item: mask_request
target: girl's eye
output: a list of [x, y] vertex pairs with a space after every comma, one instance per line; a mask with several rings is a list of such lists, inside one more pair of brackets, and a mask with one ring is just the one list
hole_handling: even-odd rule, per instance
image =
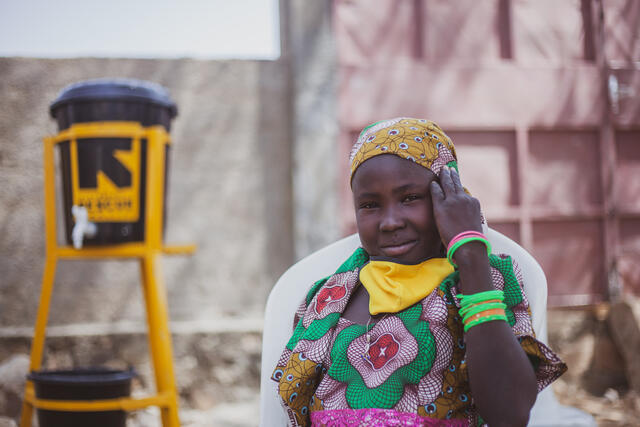
[[406, 202], [411, 202], [419, 199], [420, 197], [419, 195], [413, 194], [412, 195], [408, 195], [404, 197], [403, 202], [408, 203]]
[[375, 203], [373, 202], [364, 202], [359, 205], [359, 207], [362, 209], [372, 209], [376, 207]]

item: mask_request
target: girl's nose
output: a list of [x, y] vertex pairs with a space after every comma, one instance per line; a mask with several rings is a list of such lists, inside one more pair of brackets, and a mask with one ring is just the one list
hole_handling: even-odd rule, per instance
[[381, 219], [379, 227], [381, 231], [393, 231], [400, 228], [404, 227], [404, 222], [397, 209], [390, 208], [385, 210]]

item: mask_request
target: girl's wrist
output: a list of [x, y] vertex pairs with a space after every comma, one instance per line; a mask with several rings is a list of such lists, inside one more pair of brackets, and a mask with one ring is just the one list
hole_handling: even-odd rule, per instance
[[479, 241], [470, 241], [461, 246], [456, 250], [453, 257], [460, 270], [465, 266], [473, 265], [479, 263], [488, 263], [487, 248], [483, 242]]
[[486, 246], [482, 242], [476, 241], [472, 241], [460, 247], [456, 252], [454, 257], [460, 273], [460, 281], [459, 285], [461, 293], [468, 295], [493, 289], [491, 278]]

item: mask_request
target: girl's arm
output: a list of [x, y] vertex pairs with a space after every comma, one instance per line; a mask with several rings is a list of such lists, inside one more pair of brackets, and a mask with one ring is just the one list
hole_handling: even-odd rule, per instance
[[[467, 351], [466, 355], [471, 391], [476, 407], [483, 420], [491, 426], [525, 426], [537, 394], [536, 380], [533, 367], [508, 324], [503, 321], [492, 321], [473, 326], [465, 335]], [[457, 171], [443, 168], [440, 177], [440, 186], [436, 181], [430, 186], [437, 226], [445, 246], [458, 233], [469, 230], [482, 231], [480, 217], [480, 206], [478, 201], [464, 192]], [[455, 259], [460, 275], [459, 289], [464, 296], [494, 289], [492, 282], [486, 248], [483, 243], [475, 241], [463, 245], [455, 252]]]

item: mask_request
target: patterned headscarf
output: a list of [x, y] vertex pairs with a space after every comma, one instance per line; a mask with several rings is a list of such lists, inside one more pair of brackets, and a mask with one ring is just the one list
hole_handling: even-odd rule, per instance
[[350, 178], [351, 180], [357, 168], [364, 162], [373, 157], [384, 154], [393, 154], [414, 162], [430, 170], [437, 175], [444, 166], [455, 167], [457, 171], [457, 159], [455, 150], [451, 140], [436, 123], [423, 119], [401, 117], [392, 119], [380, 121], [364, 128], [353, 147], [350, 156], [351, 171]]

